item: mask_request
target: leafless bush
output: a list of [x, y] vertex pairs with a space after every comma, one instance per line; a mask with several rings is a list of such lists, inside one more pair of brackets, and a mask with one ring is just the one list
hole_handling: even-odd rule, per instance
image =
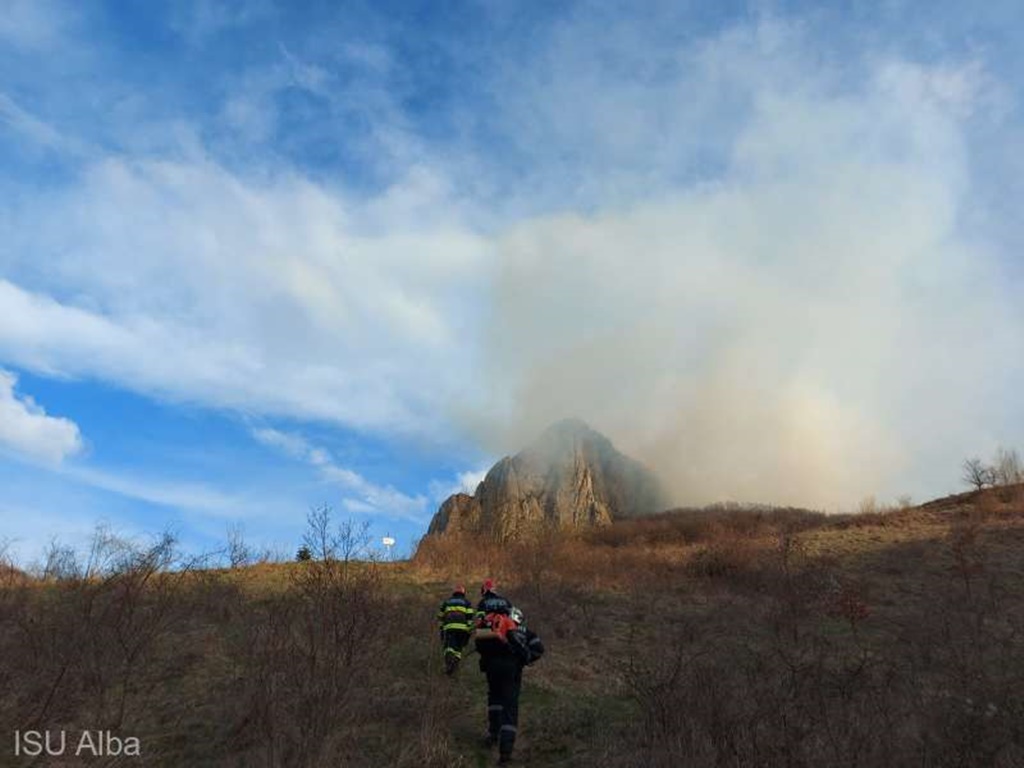
[[311, 509], [307, 516], [307, 528], [303, 538], [303, 543], [317, 560], [324, 562], [336, 561], [346, 564], [358, 559], [369, 557], [371, 538], [369, 534], [369, 522], [365, 521], [358, 523], [350, 518], [334, 523], [332, 507], [325, 504]]
[[724, 579], [733, 582], [756, 579], [763, 567], [763, 550], [750, 540], [734, 535], [724, 535], [708, 543], [697, 550], [687, 564], [686, 571], [693, 576], [715, 579]]
[[242, 567], [249, 564], [253, 561], [253, 552], [245, 541], [244, 534], [244, 530], [241, 524], [232, 524], [227, 527], [227, 541], [226, 554], [228, 565], [231, 569]]
[[43, 580], [50, 581], [66, 581], [81, 578], [84, 574], [76, 552], [72, 547], [63, 544], [54, 538], [49, 544], [44, 554], [45, 560], [41, 567], [36, 569]]
[[1024, 482], [1024, 466], [1016, 449], [1008, 449], [1004, 447], [998, 447], [992, 468], [996, 485], [1007, 486]]
[[9, 689], [22, 727], [32, 727], [86, 712], [96, 724], [114, 728], [123, 725], [131, 701], [139, 692], [138, 670], [176, 618], [176, 585], [188, 574], [188, 565], [177, 560], [174, 536], [166, 532], [147, 547], [119, 538], [103, 527], [97, 529], [84, 559], [72, 549], [55, 542], [50, 546], [38, 585], [25, 585], [7, 644], [6, 658], [27, 664], [33, 675], [21, 678]]
[[11, 588], [21, 584], [25, 581], [26, 576], [16, 565], [13, 557], [11, 553], [11, 541], [5, 538], [0, 538], [0, 590]]
[[385, 598], [378, 564], [355, 559], [367, 548], [366, 528], [344, 522], [334, 529], [327, 506], [310, 512], [307, 546], [316, 547], [317, 559], [298, 565], [285, 592], [250, 608], [244, 620], [248, 631], [233, 652], [240, 661], [239, 674], [244, 681], [238, 694], [241, 707], [237, 714], [235, 749], [245, 752], [247, 765], [286, 766], [319, 765], [352, 759], [353, 741], [357, 724], [363, 722], [370, 680], [382, 668], [381, 644], [375, 639], [388, 636], [394, 609]]

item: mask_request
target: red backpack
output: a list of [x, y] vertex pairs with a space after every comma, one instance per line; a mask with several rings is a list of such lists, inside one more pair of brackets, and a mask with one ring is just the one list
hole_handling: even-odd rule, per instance
[[508, 642], [508, 631], [517, 629], [519, 625], [509, 615], [498, 613], [490, 613], [485, 616], [483, 624], [485, 628], [489, 629], [503, 642]]

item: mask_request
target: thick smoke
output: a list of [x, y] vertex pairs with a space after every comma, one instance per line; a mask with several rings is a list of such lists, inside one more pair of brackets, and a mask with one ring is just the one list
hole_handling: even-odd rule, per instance
[[727, 499], [849, 508], [870, 494], [886, 501], [906, 492], [918, 498], [955, 489], [963, 455], [991, 449], [1003, 428], [1021, 427], [1021, 411], [1005, 395], [1022, 381], [1015, 351], [1022, 348], [1022, 318], [1000, 279], [1000, 261], [965, 224], [971, 200], [968, 121], [981, 88], [976, 67], [945, 71], [879, 61], [857, 89], [785, 85], [754, 89], [750, 108], [730, 142], [724, 167], [702, 182], [688, 183], [627, 207], [594, 205], [594, 213], [547, 216], [524, 223], [503, 235], [486, 344], [491, 419], [485, 424], [495, 450], [508, 451], [563, 415], [579, 416], [658, 470], [680, 504]]

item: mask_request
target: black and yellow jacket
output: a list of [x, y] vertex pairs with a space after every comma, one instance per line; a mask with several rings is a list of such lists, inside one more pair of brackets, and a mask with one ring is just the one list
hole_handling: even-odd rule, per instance
[[441, 604], [436, 617], [441, 626], [441, 631], [462, 631], [469, 632], [473, 629], [474, 611], [472, 604], [461, 594], [455, 593]]

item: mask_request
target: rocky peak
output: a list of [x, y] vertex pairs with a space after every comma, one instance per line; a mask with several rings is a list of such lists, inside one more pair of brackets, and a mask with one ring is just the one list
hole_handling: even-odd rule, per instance
[[529, 531], [546, 528], [577, 529], [610, 523], [614, 519], [659, 511], [666, 505], [658, 480], [642, 464], [619, 453], [608, 439], [577, 419], [567, 419], [551, 425], [532, 443], [515, 456], [503, 458], [491, 468], [474, 495], [456, 494], [445, 501], [433, 518], [428, 534], [463, 531], [489, 534], [501, 539], [515, 538]]

